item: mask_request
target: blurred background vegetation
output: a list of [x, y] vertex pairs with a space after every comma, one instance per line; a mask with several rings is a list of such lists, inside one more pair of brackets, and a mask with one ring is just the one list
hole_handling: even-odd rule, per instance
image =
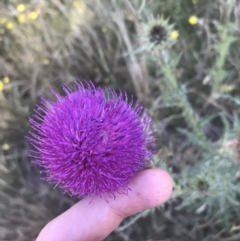
[[28, 156], [29, 145], [25, 138], [28, 132], [28, 119], [41, 96], [52, 98], [49, 90], [53, 88], [61, 91], [61, 84], [66, 83], [71, 86], [78, 80], [92, 80], [96, 86], [105, 86], [120, 90], [124, 90], [144, 105], [153, 119], [157, 137], [158, 151], [150, 166], [164, 168], [170, 172], [174, 180], [174, 192], [171, 200], [162, 206], [126, 219], [117, 230], [110, 235], [107, 240], [141, 241], [161, 239], [172, 241], [229, 241], [240, 240], [240, 173], [237, 141], [240, 131], [240, 2], [236, 0], [121, 0], [1, 0], [0, 5], [0, 170], [0, 240], [19, 241], [34, 240], [41, 229], [47, 222], [68, 208], [77, 201], [61, 193], [41, 180], [38, 169]]

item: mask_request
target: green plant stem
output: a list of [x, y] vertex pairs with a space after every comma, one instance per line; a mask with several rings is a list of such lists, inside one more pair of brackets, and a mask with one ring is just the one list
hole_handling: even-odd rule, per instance
[[197, 136], [200, 141], [206, 142], [206, 139], [202, 132], [200, 125], [194, 114], [194, 111], [183, 89], [180, 87], [176, 78], [175, 72], [175, 68], [171, 68], [171, 64], [168, 63], [164, 61], [161, 61], [161, 65], [162, 71], [165, 77], [166, 77], [166, 81], [165, 81], [170, 93], [172, 93], [175, 99], [176, 104], [180, 107], [183, 111], [184, 116], [187, 121]]
[[[219, 33], [219, 41], [216, 45], [215, 48], [218, 52], [218, 56], [215, 63], [215, 67], [213, 71], [213, 93], [220, 93], [221, 91], [221, 85], [224, 79], [225, 75], [224, 67], [229, 51], [230, 46], [234, 39], [230, 36], [229, 31], [232, 28], [229, 24], [231, 16], [232, 11], [234, 6], [235, 0], [229, 0], [227, 4], [227, 9], [222, 9], [223, 15], [225, 11], [224, 22], [222, 26], [218, 23], [216, 23], [217, 28]], [[225, 4], [222, 5], [225, 6]]]

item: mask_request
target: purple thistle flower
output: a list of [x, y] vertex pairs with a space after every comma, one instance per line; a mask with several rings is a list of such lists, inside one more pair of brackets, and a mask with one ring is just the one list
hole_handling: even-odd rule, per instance
[[145, 168], [155, 150], [154, 145], [155, 139], [150, 117], [143, 111], [143, 107], [138, 104], [133, 108], [133, 103], [128, 104], [126, 94], [120, 93], [118, 96], [115, 91], [111, 90], [106, 94], [104, 90], [100, 88], [95, 88], [91, 82], [85, 90], [84, 85], [78, 82], [74, 92], [71, 92], [68, 87], [63, 86], [66, 96], [61, 96], [52, 89], [52, 93], [57, 97], [57, 102], [51, 102], [43, 99], [32, 118], [30, 118], [30, 125], [36, 132], [30, 132], [29, 140], [37, 151], [32, 153], [36, 163], [44, 168], [46, 173], [46, 180], [57, 185], [74, 196], [83, 197], [89, 195], [94, 195], [101, 196], [106, 193], [114, 195], [115, 192], [122, 193], [127, 193], [129, 180], [137, 172]]

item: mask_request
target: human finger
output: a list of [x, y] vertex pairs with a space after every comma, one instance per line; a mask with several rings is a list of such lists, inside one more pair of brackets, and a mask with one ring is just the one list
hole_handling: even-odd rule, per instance
[[150, 169], [141, 171], [134, 176], [130, 182], [129, 186], [131, 190], [127, 195], [121, 194], [117, 194], [115, 199], [109, 198], [106, 199], [97, 197], [92, 199], [89, 197], [83, 199], [68, 210], [53, 220], [48, 224], [45, 227], [39, 235], [36, 241], [97, 241], [102, 240], [110, 234], [121, 222], [126, 217], [132, 215], [144, 210], [155, 207], [165, 202], [170, 197], [172, 190], [172, 180], [168, 173], [160, 169]]

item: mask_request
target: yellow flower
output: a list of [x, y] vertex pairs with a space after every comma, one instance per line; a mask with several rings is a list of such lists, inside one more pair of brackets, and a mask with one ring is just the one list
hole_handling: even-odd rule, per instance
[[44, 58], [42, 62], [44, 65], [48, 65], [50, 61], [46, 58], [45, 59]]
[[29, 18], [34, 20], [38, 18], [38, 13], [34, 11], [30, 13], [29, 14]]
[[17, 7], [17, 11], [19, 12], [23, 12], [25, 9], [25, 5], [23, 4], [19, 4]]
[[85, 10], [86, 10], [86, 6], [84, 2], [82, 1], [75, 1], [77, 0], [73, 1], [73, 3], [72, 3], [74, 8], [76, 9], [78, 13], [83, 14], [84, 14]]
[[4, 84], [8, 84], [10, 81], [11, 80], [7, 77], [4, 77], [2, 80], [2, 81]]
[[179, 32], [175, 30], [171, 32], [170, 35], [172, 39], [177, 39], [179, 36]]
[[101, 29], [103, 33], [106, 33], [107, 32], [107, 28], [106, 27], [102, 27], [102, 29]]
[[134, 19], [135, 18], [131, 15], [128, 15], [127, 18], [128, 21], [133, 21]]
[[100, 71], [101, 70], [97, 67], [95, 67], [94, 70], [95, 73], [99, 73]]
[[197, 4], [198, 2], [198, 0], [192, 0], [193, 5], [194, 4]]
[[107, 78], [104, 78], [104, 81], [107, 85], [110, 81], [110, 78], [109, 77], [105, 77]]
[[0, 24], [2, 24], [6, 23], [7, 20], [4, 18], [0, 18]]
[[2, 150], [7, 151], [10, 149], [10, 145], [6, 143], [5, 142], [2, 146]]
[[237, 86], [235, 85], [230, 85], [224, 84], [226, 85], [222, 85], [220, 88], [223, 93], [227, 93], [231, 92], [237, 88]]
[[26, 21], [26, 16], [24, 14], [20, 14], [18, 17], [18, 22], [21, 23], [25, 23]]
[[0, 82], [0, 91], [3, 91], [4, 89], [4, 84], [1, 80]]
[[193, 15], [191, 16], [190, 16], [188, 20], [191, 25], [194, 25], [198, 23], [198, 20], [197, 16]]
[[6, 28], [10, 30], [14, 28], [14, 26], [13, 22], [7, 22], [6, 24]]
[[29, 58], [29, 63], [33, 63], [34, 62], [34, 58], [32, 57]]

